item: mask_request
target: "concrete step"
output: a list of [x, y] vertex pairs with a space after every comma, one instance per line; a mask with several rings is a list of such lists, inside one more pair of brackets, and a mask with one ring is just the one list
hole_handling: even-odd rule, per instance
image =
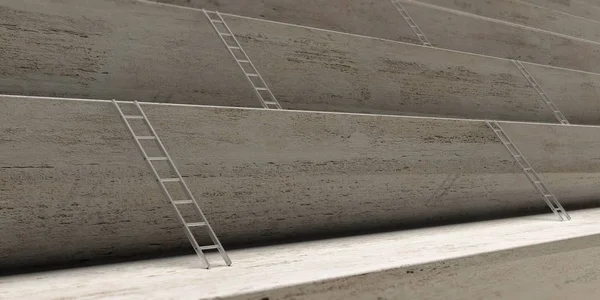
[[[399, 229], [453, 221], [460, 222], [549, 210], [492, 131], [481, 121], [282, 111], [192, 106], [143, 104], [144, 109], [222, 242], [227, 246], [352, 233], [362, 230]], [[0, 150], [4, 157], [0, 171], [3, 227], [0, 246], [1, 268], [50, 264], [189, 248], [175, 214], [163, 197], [110, 102], [13, 98], [1, 97], [0, 126], [3, 132]], [[597, 159], [600, 137], [598, 127], [567, 126], [502, 122], [502, 126], [566, 208], [596, 205], [600, 167]], [[173, 190], [173, 198], [184, 199]]]
[[[547, 215], [541, 215], [405, 231], [358, 236], [230, 251], [233, 262], [232, 266], [217, 265], [209, 271], [200, 268], [197, 256], [190, 255], [103, 265], [92, 268], [77, 268], [30, 274], [3, 278], [1, 295], [8, 299], [30, 299], [41, 295], [52, 298], [78, 298], [82, 295], [118, 295], [123, 298], [136, 298], [151, 299], [162, 297], [181, 298], [242, 300], [255, 299], [296, 299], [319, 300], [342, 299], [468, 299], [485, 298], [518, 299], [527, 294], [527, 299], [584, 298], [597, 293], [599, 271], [589, 266], [599, 264], [600, 230], [596, 224], [600, 214], [599, 209], [578, 211], [573, 213], [578, 222], [556, 223]], [[218, 261], [218, 256], [209, 255], [209, 259]], [[96, 284], [97, 278], [102, 278], [102, 284]]]

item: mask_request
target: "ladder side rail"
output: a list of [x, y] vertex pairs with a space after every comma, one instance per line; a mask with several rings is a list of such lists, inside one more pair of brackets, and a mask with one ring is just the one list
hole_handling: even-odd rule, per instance
[[[502, 134], [507, 138], [507, 143], [503, 141], [503, 143], [525, 173], [526, 177], [534, 187], [542, 196], [544, 201], [554, 214], [558, 216], [562, 222], [563, 218], [556, 210], [555, 206], [547, 199], [545, 191], [542, 188], [536, 181], [537, 181], [533, 174], [537, 174], [525, 159], [523, 162], [518, 158], [524, 158], [518, 149], [515, 147], [516, 152], [513, 152], [508, 143], [510, 144], [514, 145], [510, 140], [506, 134]], [[502, 140], [502, 138], [499, 134], [504, 133], [498, 123], [495, 124], [501, 129], [498, 129], [502, 131], [497, 132], [498, 137]], [[543, 183], [540, 178], [539, 181]], [[528, 168], [531, 172], [527, 171]], [[520, 157], [516, 157], [517, 154]]]
[[[129, 122], [123, 113], [118, 103], [113, 99], [113, 102], [117, 108], [122, 119], [125, 123], [132, 136], [135, 141], [145, 160], [150, 167], [160, 187], [162, 193], [166, 197], [176, 210], [177, 217], [184, 228], [185, 233], [196, 252], [198, 256], [203, 262], [208, 269], [211, 266], [207, 259], [203, 253], [198, 253], [199, 246], [189, 231], [189, 228], [187, 228], [186, 223], [183, 217], [180, 213], [175, 205], [174, 206], [173, 200], [164, 183], [160, 180], [161, 178], [156, 169], [152, 164], [145, 152], [144, 148], [137, 138], [135, 133]], [[152, 133], [158, 142], [158, 137], [155, 132]], [[137, 101], [134, 102], [142, 114], [143, 113], [137, 104]], [[144, 113], [142, 115], [146, 123], [147, 118]], [[152, 129], [151, 125], [147, 126]]]
[[[522, 154], [510, 138], [504, 131], [498, 122], [494, 121], [485, 121], [493, 130], [495, 125], [499, 131], [495, 131], [501, 141], [524, 171], [528, 179], [538, 192], [541, 193], [544, 200], [554, 213], [558, 216], [561, 221], [564, 220], [563, 213], [568, 221], [571, 219], [569, 215], [554, 195], [546, 185], [543, 180]], [[501, 136], [501, 133], [508, 143], [504, 142]], [[515, 151], [513, 152], [510, 148], [509, 143]], [[553, 198], [552, 200], [548, 199], [547, 195]], [[515, 152], [520, 158], [515, 157]]]
[[526, 68], [521, 61], [512, 59], [511, 61], [516, 65], [528, 82], [534, 89], [542, 98], [545, 103], [549, 106], [555, 116], [561, 124], [566, 125], [570, 124], [564, 115], [559, 109], [557, 105], [552, 101], [541, 87], [537, 81], [529, 72]]
[[[562, 205], [556, 197], [545, 183], [539, 174], [532, 169], [532, 175], [534, 182], [534, 184], [538, 190], [543, 196], [547, 203], [553, 204], [548, 206], [550, 206], [560, 213], [561, 212], [565, 215], [568, 220], [570, 217]], [[535, 181], [539, 182], [536, 185]]]
[[[519, 154], [519, 159], [513, 156], [517, 162], [523, 170], [527, 178], [534, 187], [542, 196], [545, 202], [558, 217], [563, 221], [563, 217], [560, 214], [560, 210], [564, 211], [564, 209], [543, 181], [543, 180], [539, 175], [529, 163], [519, 150], [517, 156]], [[513, 146], [514, 144], [510, 140], [506, 134], [505, 136]], [[547, 195], [555, 198], [550, 200]], [[567, 214], [567, 219], [571, 219], [570, 218]], [[524, 160], [521, 163], [520, 158]], [[514, 148], [518, 151], [518, 149], [515, 146]], [[510, 146], [504, 145], [508, 148]]]
[[[198, 245], [196, 241], [188, 230], [190, 229], [185, 226], [186, 223], [183, 217], [179, 212], [177, 208], [174, 204], [171, 196], [163, 182], [160, 180], [161, 178], [156, 169], [148, 158], [143, 146], [136, 137], [135, 133], [129, 122], [123, 113], [118, 103], [113, 99], [113, 103], [116, 107], [121, 117], [129, 131], [142, 155], [152, 171], [158, 183], [163, 194], [175, 208], [177, 215], [177, 217], [182, 225], [184, 226], [184, 231], [190, 242], [195, 250]], [[208, 269], [210, 265], [203, 253], [199, 253], [196, 251], [199, 257], [204, 263]], [[147, 118], [144, 114], [142, 119], [146, 122]], [[159, 137], [153, 132], [157, 142]], [[138, 106], [137, 102], [133, 102]], [[148, 127], [152, 128], [150, 125]], [[140, 110], [140, 112], [144, 112]]]
[[432, 47], [432, 45], [420, 28], [418, 26], [414, 20], [410, 16], [406, 10], [398, 0], [391, 0], [392, 3], [400, 13], [401, 15], [405, 20], [419, 39], [423, 45], [427, 46]]
[[168, 199], [172, 199], [171, 198], [163, 184], [160, 180], [160, 176], [155, 168], [150, 161], [148, 156], [143, 146], [140, 141], [136, 137], [137, 135], [131, 126], [131, 125], [123, 113], [121, 108], [118, 103], [113, 99], [113, 103], [117, 109], [120, 115], [122, 120], [125, 124], [129, 131], [138, 149], [149, 166], [156, 179], [161, 186], [165, 195]]
[[[209, 21], [219, 37], [225, 45], [227, 49], [236, 62], [236, 63], [242, 71], [248, 81], [251, 85], [253, 89], [255, 94], [258, 98], [264, 108], [268, 108], [262, 96], [258, 90], [256, 90], [254, 83], [246, 74], [247, 73], [239, 60], [219, 30], [216, 26], [212, 19], [209, 15], [207, 10], [203, 9], [204, 14], [209, 20]], [[243, 51], [242, 52], [245, 56], [245, 60], [249, 62], [250, 61]], [[255, 72], [253, 65], [251, 65]], [[240, 50], [242, 50], [240, 46]]]
[[[135, 137], [137, 136], [133, 129], [127, 120], [127, 119], [121, 108], [114, 98], [112, 101], [114, 105], [117, 109], [122, 120], [125, 124], [131, 136], [135, 142], [138, 149], [142, 155], [145, 161], [147, 161], [148, 157], [142, 145], [138, 139]], [[155, 172], [155, 177], [159, 178], [158, 173]]]
[[[160, 178], [157, 174], [157, 179], [165, 195], [174, 208], [176, 212], [178, 218], [184, 229], [184, 231], [189, 241], [197, 254], [203, 261], [207, 269], [210, 268], [210, 264], [204, 254], [200, 248], [200, 246], [189, 228], [185, 219], [175, 204], [173, 199], [165, 185], [160, 179]], [[167, 161], [171, 169], [175, 172], [181, 183], [183, 180], [166, 149], [163, 144], [150, 122], [146, 115], [137, 101], [134, 101], [134, 103], [137, 108], [139, 112], [143, 117], [144, 122], [146, 123], [152, 134], [156, 139], [156, 141], [162, 153], [167, 157]], [[150, 161], [148, 161], [149, 164], [154, 171], [158, 174]], [[188, 197], [192, 196], [189, 192], [185, 191]], [[203, 217], [201, 221], [206, 221]], [[190, 199], [195, 202], [193, 198]]]
[[[239, 49], [247, 59], [248, 62], [259, 79], [260, 81], [267, 90], [273, 101], [273, 103], [274, 101], [280, 110], [282, 108], [272, 92], [271, 89], [258, 71], [253, 62], [250, 60], [248, 55], [239, 42], [237, 38], [226, 22], [224, 20], [221, 14], [217, 11], [216, 14], [218, 15], [224, 26], [231, 35], [232, 38], [235, 42], [238, 45]], [[250, 80], [251, 82], [254, 87], [254, 83]], [[250, 78], [246, 75], [248, 79]], [[262, 94], [261, 97], [262, 99]]]
[[[180, 184], [183, 186], [186, 194], [193, 203], [196, 210], [208, 229], [210, 237], [214, 244], [217, 246], [220, 253], [228, 265], [231, 265], [231, 261], [213, 230], [197, 201], [191, 192], [184, 179], [173, 161], [146, 115], [137, 101], [134, 102], [143, 117], [152, 133], [156, 138], [157, 143], [166, 157], [171, 168], [179, 179]], [[185, 225], [186, 223], [176, 206], [174, 205], [186, 230], [186, 232], [191, 230]], [[192, 235], [193, 245], [197, 247], [197, 251], [203, 253], [195, 238]], [[173, 203], [173, 199], [169, 196], [169, 200]], [[204, 255], [202, 253], [202, 258], [206, 259]], [[164, 183], [160, 183], [164, 188]], [[209, 266], [208, 261], [206, 266]]]
[[[243, 48], [219, 12], [210, 12], [218, 16], [219, 20], [223, 25], [227, 31], [226, 33], [229, 34], [235, 43], [235, 47], [239, 48], [240, 51], [244, 57], [244, 59], [250, 66], [252, 70], [261, 83], [267, 90], [273, 101], [268, 102], [274, 102], [278, 110], [282, 108], [264, 79], [255, 66]], [[213, 27], [238, 65], [253, 88], [254, 92], [258, 98], [264, 108], [270, 109], [269, 105], [257, 88], [256, 84], [252, 81], [246, 70], [225, 39], [222, 34], [222, 33], [216, 26], [213, 18], [211, 18], [207, 10], [203, 9], [205, 15]]]

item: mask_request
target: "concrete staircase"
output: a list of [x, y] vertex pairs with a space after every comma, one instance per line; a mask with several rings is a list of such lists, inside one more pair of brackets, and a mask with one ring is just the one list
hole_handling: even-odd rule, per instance
[[[473, 0], [445, 6], [443, 1], [402, 1], [403, 5], [435, 47], [419, 46], [415, 35], [389, 1], [263, 1], [257, 6], [248, 1], [190, 1], [182, 4], [227, 12], [224, 18], [286, 111], [263, 111], [250, 86], [200, 10], [135, 1], [96, 1], [75, 5], [73, 1], [14, 0], [0, 4], [0, 51], [6, 58], [0, 71], [0, 93], [41, 97], [0, 97], [0, 151], [8, 159], [0, 161], [0, 218], [5, 229], [0, 234], [0, 268], [56, 264], [184, 249], [188, 246], [168, 204], [164, 201], [109, 102], [43, 98], [49, 96], [96, 99], [143, 100], [145, 109], [225, 245], [236, 246], [455, 222], [545, 212], [549, 211], [501, 143], [481, 119], [500, 120], [503, 127], [567, 209], [598, 206], [600, 166], [597, 155], [600, 118], [598, 59], [594, 2], [578, 2], [578, 6], [562, 7], [542, 1], [499, 1], [492, 6]], [[510, 60], [519, 59], [573, 126], [563, 126]]]

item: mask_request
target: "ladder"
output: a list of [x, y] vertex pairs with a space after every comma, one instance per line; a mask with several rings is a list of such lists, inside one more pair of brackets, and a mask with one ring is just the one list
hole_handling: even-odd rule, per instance
[[[198, 256], [203, 262], [205, 267], [209, 270], [210, 264], [203, 251], [214, 250], [218, 250], [227, 265], [230, 266], [232, 263], [230, 259], [207, 220], [180, 173], [165, 148], [138, 102], [134, 101], [133, 103], [136, 108], [138, 113], [131, 115], [124, 114], [121, 106], [113, 99], [112, 101], [129, 131], [144, 159], [152, 171], [163, 193], [175, 209], [178, 218], [183, 227], [185, 233], [191, 244]], [[191, 230], [196, 227], [206, 228], [214, 245], [200, 246]], [[155, 142], [163, 156], [152, 157], [148, 155], [147, 151], [140, 141], [142, 140], [151, 140]], [[167, 161], [170, 170], [176, 175], [169, 178], [161, 177], [158, 172], [154, 164], [156, 161]], [[166, 186], [170, 184], [179, 184], [184, 192], [187, 199], [173, 199]], [[151, 135], [145, 136], [136, 134], [131, 124], [131, 120], [137, 120], [142, 121], [144, 126], [151, 132]], [[183, 205], [192, 205], [195, 214], [199, 216], [199, 220], [187, 221], [182, 213]]]
[[399, 0], [391, 0], [392, 3], [396, 8], [417, 36], [423, 45], [430, 47], [432, 47], [432, 45], [429, 41], [424, 34], [416, 24], [405, 9], [404, 9]]
[[229, 27], [225, 22], [221, 14], [217, 11], [214, 12], [203, 9], [204, 14], [208, 19], [213, 27], [244, 74], [251, 85], [262, 106], [267, 109], [282, 109], [280, 104], [254, 65]]
[[521, 61], [515, 60], [511, 60], [513, 63], [519, 70], [531, 85], [541, 97], [546, 104], [547, 104], [561, 124], [566, 124], [564, 125], [570, 124], [566, 118], [554, 103], [550, 99], [536, 81], [531, 75], [522, 63]]
[[522, 169], [528, 179], [531, 183], [542, 196], [547, 205], [550, 207], [554, 214], [558, 217], [560, 221], [568, 220], [572, 219], [555, 196], [552, 193], [533, 168], [518, 149], [514, 143], [513, 143], [497, 121], [487, 120], [486, 123], [495, 133]]

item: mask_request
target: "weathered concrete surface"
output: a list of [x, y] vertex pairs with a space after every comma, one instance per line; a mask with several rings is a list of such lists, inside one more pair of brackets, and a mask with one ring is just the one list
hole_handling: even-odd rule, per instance
[[[358, 231], [431, 224], [450, 220], [463, 221], [548, 210], [501, 144], [483, 122], [471, 121], [331, 114], [177, 106], [143, 105], [146, 111], [217, 232], [227, 246], [292, 238], [353, 233]], [[1, 99], [1, 107], [0, 214], [3, 225], [0, 258], [3, 267], [57, 263], [170, 250], [188, 246], [170, 207], [163, 199], [110, 102], [97, 102]], [[564, 180], [577, 180], [584, 171], [567, 165], [568, 171], [557, 175]], [[567, 206], [596, 205], [595, 199], [563, 199]], [[588, 164], [589, 157], [581, 157], [577, 164]], [[572, 148], [584, 149], [580, 143], [573, 143]], [[555, 137], [539, 135], [535, 139]], [[577, 135], [576, 126], [570, 134]]]
[[250, 17], [288, 23], [356, 34], [414, 43], [420, 43], [417, 37], [403, 19], [399, 16], [398, 12], [389, 0], [331, 0], [327, 1], [317, 0], [294, 1], [290, 0], [266, 0], [260, 1], [232, 0], [158, 0], [156, 2], [178, 5], [236, 14]]
[[600, 153], [594, 150], [600, 146], [600, 127], [581, 127], [504, 123], [500, 124], [512, 140], [534, 168], [564, 205], [584, 201], [600, 205], [600, 187], [598, 183], [600, 179]]
[[[542, 32], [503, 22], [494, 22], [475, 15], [470, 15], [430, 5], [426, 3], [409, 0], [402, 0], [403, 5], [430, 41], [437, 47], [505, 58], [510, 58], [548, 65], [600, 73], [600, 44], [596, 42], [578, 40], [571, 37]], [[219, 10], [251, 17], [272, 19], [284, 22], [332, 29], [332, 25], [324, 24], [325, 21], [315, 21], [306, 14], [324, 17], [319, 20], [327, 20], [347, 32], [364, 34], [370, 36], [382, 38], [390, 38], [389, 29], [399, 28], [397, 40], [419, 43], [415, 35], [404, 21], [403, 27], [389, 26], [390, 21], [395, 23], [403, 18], [387, 0], [367, 2], [367, 1], [347, 3], [348, 7], [354, 7], [349, 11], [362, 10], [370, 6], [380, 13], [384, 5], [389, 12], [396, 12], [396, 17], [391, 14], [382, 15], [375, 13], [373, 17], [354, 13], [351, 19], [345, 13], [340, 16], [324, 14], [320, 12], [321, 5], [307, 5], [284, 3], [280, 1], [264, 1], [252, 8], [251, 3], [241, 6], [239, 0], [219, 1], [212, 5], [205, 0], [199, 0], [187, 4], [182, 1], [172, 1], [166, 0], [161, 2]], [[581, 20], [574, 21], [570, 24], [557, 22], [556, 28], [563, 28], [572, 34], [579, 32], [577, 28], [585, 28], [594, 34], [593, 26]], [[350, 24], [370, 24], [379, 21], [386, 26], [381, 32], [379, 27], [369, 26], [367, 34], [354, 28]], [[539, 17], [537, 10], [518, 11], [533, 19]], [[327, 11], [331, 11], [330, 4], [325, 4]], [[339, 4], [331, 4], [331, 7], [339, 7]], [[297, 16], [305, 16], [300, 22]], [[276, 12], [270, 12], [276, 7]], [[287, 11], [285, 14], [279, 11]], [[338, 24], [348, 24], [344, 26]]]
[[596, 299], [599, 292], [600, 274], [596, 266], [600, 263], [600, 235], [586, 237], [543, 244], [426, 264], [380, 271], [371, 273], [275, 289], [274, 290], [231, 297], [222, 297], [218, 299], [237, 300], [274, 299], [281, 300], [351, 300], [374, 299], [461, 299], [503, 299], [507, 300], [522, 299], [536, 300], [555, 299]]
[[525, 66], [551, 100], [572, 124], [581, 124], [600, 125], [600, 74], [568, 71], [538, 65], [528, 64], [524, 64]]
[[[286, 300], [306, 293], [308, 299], [349, 299], [357, 289], [359, 295], [367, 294], [362, 289], [373, 284], [345, 286], [328, 285], [324, 290], [320, 290], [322, 283], [337, 279], [401, 268], [409, 271], [399, 280], [420, 276], [424, 264], [459, 259], [468, 256], [483, 256], [477, 265], [481, 263], [480, 274], [484, 274], [491, 261], [518, 258], [525, 261], [530, 257], [527, 252], [515, 257], [503, 255], [499, 251], [561, 241], [572, 238], [600, 235], [597, 221], [600, 217], [600, 208], [572, 211], [572, 222], [558, 222], [548, 214], [407, 230], [277, 245], [247, 249], [227, 249], [233, 263], [233, 267], [226, 267], [215, 252], [207, 256], [214, 268], [208, 271], [199, 267], [200, 260], [193, 254], [167, 258], [128, 262], [21, 275], [0, 277], [0, 299], [29, 300], [43, 294], [45, 299], [83, 299], [96, 300], [109, 298], [132, 299], [223, 299], [235, 295], [244, 295], [253, 300], [279, 299], [284, 297], [272, 289], [283, 287], [295, 287], [296, 295], [286, 295]], [[561, 249], [566, 259], [540, 264], [527, 279], [534, 278], [566, 294], [579, 283], [599, 289], [599, 277], [590, 282], [591, 276], [581, 276], [590, 271], [600, 273], [594, 262], [581, 269], [580, 265], [569, 268], [570, 263], [580, 263], [587, 259], [600, 258], [600, 253], [591, 248], [592, 257], [565, 254], [574, 250], [584, 250], [588, 243], [578, 243], [573, 247], [541, 247], [542, 253], [549, 254]], [[520, 282], [514, 275], [530, 271], [525, 263], [523, 271], [495, 273], [496, 281], [476, 276], [472, 289], [495, 287], [496, 282], [508, 284], [497, 286], [504, 288], [517, 285], [509, 291], [521, 290], [518, 285], [525, 284], [534, 295], [548, 295], [545, 287], [541, 293], [539, 285]], [[401, 282], [401, 289], [414, 289], [426, 295], [445, 291], [422, 290], [408, 282]], [[431, 297], [407, 297], [388, 297], [387, 299], [431, 299]], [[464, 297], [464, 292], [459, 299], [489, 299], [495, 297]], [[572, 297], [546, 297], [541, 299], [580, 299]], [[451, 274], [454, 264], [446, 264]], [[512, 297], [511, 299], [531, 299], [531, 297]], [[251, 295], [256, 292], [264, 292], [263, 296]], [[443, 296], [455, 295], [455, 289]], [[311, 293], [312, 288], [325, 294]], [[378, 299], [371, 297], [359, 297], [358, 299]], [[473, 273], [464, 272], [468, 279]], [[442, 278], [451, 275], [443, 272]], [[426, 275], [436, 275], [434, 270]], [[489, 252], [496, 255], [482, 255]]]
[[600, 20], [600, 6], [594, 1], [568, 0], [522, 0], [525, 2], [548, 8], [568, 14], [570, 14], [581, 17], [596, 21]]
[[517, 59], [541, 64], [594, 72], [600, 72], [600, 44], [588, 42], [537, 31], [503, 23], [495, 22], [471, 16], [458, 14], [441, 9], [435, 9], [417, 2], [406, 0], [403, 5], [433, 45], [437, 47], [483, 54], [498, 57]]
[[9, 94], [79, 97], [102, 99], [112, 99], [236, 106], [260, 106], [248, 83], [202, 12], [150, 5], [133, 1], [81, 1], [19, 0], [0, 2], [0, 55], [3, 59], [0, 75], [0, 93]]
[[[0, 72], [0, 93], [78, 97], [235, 106], [257, 107], [259, 103], [247, 82], [201, 12], [146, 3], [122, 1], [95, 1], [81, 5], [68, 2], [30, 1], [0, 3], [0, 13], [6, 16], [0, 28], [0, 38], [7, 40], [0, 44], [0, 50], [9, 58]], [[550, 111], [513, 65], [508, 61], [410, 45], [230, 16], [225, 17], [284, 107], [288, 109], [430, 116], [546, 122], [557, 122]], [[589, 112], [570, 122], [588, 124], [599, 124], [593, 113], [597, 100], [584, 96], [579, 104], [571, 109]], [[581, 74], [549, 68], [548, 72], [561, 77], [579, 78]], [[552, 88], [566, 88], [563, 81], [550, 78], [542, 84]], [[356, 4], [364, 14], [369, 3]], [[235, 7], [236, 1], [222, 7]], [[31, 48], [32, 41], [40, 45]], [[163, 25], [150, 30], [157, 23]]]
[[481, 16], [502, 20], [531, 27], [594, 41], [600, 41], [600, 22], [598, 22], [600, 15], [594, 17], [597, 20], [590, 20], [567, 14], [531, 3], [525, 2], [518, 0], [501, 0], [489, 1], [467, 0], [446, 1], [444, 0], [419, 0], [419, 2], [427, 3], [447, 8], [474, 14]]
[[449, 116], [467, 118], [557, 122], [553, 115], [511, 61], [494, 59], [402, 44], [363, 38], [228, 16], [226, 20], [284, 108], [289, 109], [434, 116]]

